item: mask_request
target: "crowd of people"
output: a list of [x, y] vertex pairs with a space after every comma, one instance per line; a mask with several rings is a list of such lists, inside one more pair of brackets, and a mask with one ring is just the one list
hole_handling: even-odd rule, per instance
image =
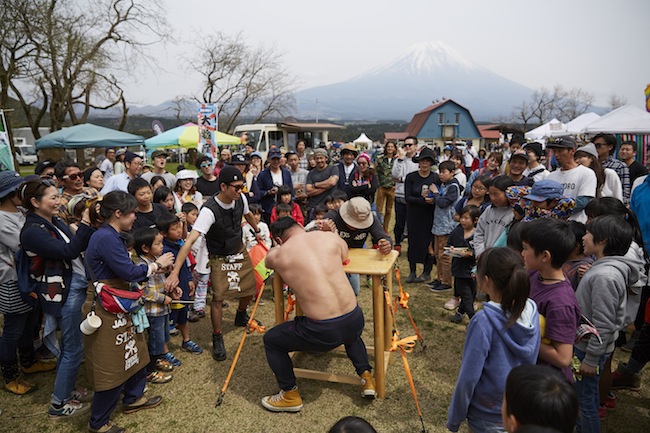
[[[162, 396], [145, 397], [146, 383], [167, 384], [182, 362], [168, 349], [170, 334], [181, 334], [181, 350], [198, 355], [204, 351], [191, 337], [191, 323], [209, 316], [212, 326], [212, 357], [220, 363], [228, 358], [222, 331], [223, 309], [235, 301], [235, 327], [252, 324], [247, 309], [258, 290], [249, 251], [261, 243], [268, 251], [266, 266], [279, 272], [300, 303], [304, 316], [270, 329], [263, 339], [267, 358], [281, 391], [262, 398], [261, 405], [272, 412], [299, 412], [303, 406], [289, 356], [293, 350], [323, 352], [343, 344], [360, 378], [362, 397], [375, 398], [372, 370], [361, 335], [365, 320], [356, 300], [361, 290], [361, 277], [345, 271], [348, 248], [376, 247], [382, 255], [405, 248], [409, 271], [406, 284], [422, 283], [435, 292], [454, 291], [443, 307], [453, 312], [448, 320], [459, 325], [470, 319], [459, 375], [449, 408], [447, 428], [454, 433], [465, 420], [472, 432], [519, 431], [532, 424], [561, 431], [600, 432], [600, 420], [615, 403], [614, 389], [640, 389], [640, 372], [650, 357], [650, 307], [648, 303], [648, 248], [650, 244], [650, 184], [645, 166], [636, 161], [636, 142], [617, 143], [615, 136], [599, 134], [580, 146], [571, 136], [540, 144], [513, 135], [503, 152], [452, 145], [441, 149], [419, 144], [417, 137], [407, 137], [402, 143], [388, 142], [379, 151], [361, 152], [352, 145], [311, 149], [303, 139], [288, 153], [271, 147], [266, 158], [248, 146], [242, 154], [222, 149], [217, 160], [200, 155], [193, 170], [181, 166], [174, 175], [166, 170], [168, 155], [163, 149], [152, 152], [150, 166], [134, 151], [108, 148], [100, 164], [83, 170], [75, 162], [44, 160], [25, 178], [12, 171], [0, 172], [0, 311], [5, 315], [0, 345], [0, 364], [6, 389], [19, 396], [35, 389], [23, 376], [57, 369], [48, 415], [54, 420], [90, 413], [89, 432], [124, 432], [109, 420], [121, 397], [125, 414], [159, 406]], [[111, 289], [125, 296], [119, 312], [110, 311], [100, 293]], [[77, 387], [77, 375], [85, 357], [92, 389]], [[611, 355], [618, 345], [632, 354], [612, 372]], [[130, 308], [126, 293], [142, 293], [141, 307]], [[42, 346], [36, 351], [33, 338], [40, 333]], [[521, 402], [540, 405], [537, 411], [521, 406]], [[552, 405], [540, 397], [541, 393], [558, 402]], [[626, 327], [636, 328], [626, 340]]]

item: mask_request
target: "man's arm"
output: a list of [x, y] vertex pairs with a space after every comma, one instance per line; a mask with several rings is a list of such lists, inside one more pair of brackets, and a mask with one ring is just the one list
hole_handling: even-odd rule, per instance
[[173, 269], [165, 281], [165, 287], [167, 290], [171, 290], [177, 286], [179, 281], [178, 276], [182, 267], [185, 266], [185, 261], [193, 245], [199, 237], [201, 233], [193, 229], [188, 235], [185, 242], [179, 251], [176, 258], [175, 264]]

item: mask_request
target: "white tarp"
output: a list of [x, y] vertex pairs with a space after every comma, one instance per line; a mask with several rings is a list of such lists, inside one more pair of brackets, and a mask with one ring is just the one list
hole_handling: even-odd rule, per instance
[[650, 134], [650, 113], [638, 107], [631, 105], [627, 105], [618, 108], [608, 113], [586, 126], [584, 133], [594, 134], [599, 132], [615, 134]]
[[589, 125], [600, 118], [602, 116], [592, 112], [588, 112], [590, 113], [585, 113], [579, 116], [565, 124], [565, 129], [557, 132], [555, 131], [551, 132], [553, 137], [570, 135], [575, 136], [584, 133], [584, 129]]
[[527, 140], [542, 140], [552, 136], [557, 133], [561, 131], [566, 130], [566, 125], [559, 121], [559, 120], [555, 118], [550, 121], [532, 130], [525, 133], [524, 135]]
[[365, 133], [362, 133], [358, 138], [353, 141], [353, 143], [358, 144], [366, 144], [366, 147], [370, 147], [372, 145], [373, 141], [367, 137]]

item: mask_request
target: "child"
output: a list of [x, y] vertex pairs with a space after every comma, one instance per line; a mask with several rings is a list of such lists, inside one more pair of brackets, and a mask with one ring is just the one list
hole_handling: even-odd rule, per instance
[[578, 402], [575, 392], [569, 383], [564, 380], [561, 375], [544, 366], [530, 365], [522, 365], [512, 369], [506, 380], [504, 400], [502, 408], [502, 418], [505, 429], [509, 433], [519, 432], [520, 427], [527, 425], [533, 425], [553, 429], [559, 433], [573, 433], [578, 413]]
[[344, 202], [348, 200], [347, 194], [343, 191], [339, 190], [334, 190], [331, 194], [325, 201], [325, 205], [326, 204], [329, 210], [338, 210]]
[[593, 262], [593, 258], [584, 254], [584, 249], [582, 239], [586, 233], [586, 229], [584, 224], [577, 221], [568, 221], [569, 228], [573, 234], [574, 246], [562, 268], [563, 272], [572, 286], [573, 290], [576, 291], [581, 278]]
[[[304, 226], [304, 217], [299, 205], [292, 201], [292, 196], [290, 187], [287, 185], [283, 185], [278, 188], [276, 195], [276, 204], [287, 204], [290, 208], [289, 215], [286, 215], [292, 217], [299, 225]], [[270, 220], [271, 224], [279, 218], [274, 207], [271, 213]]]
[[168, 212], [173, 214], [175, 213], [174, 206], [174, 196], [172, 192], [169, 188], [163, 186], [156, 189], [154, 193], [153, 202], [158, 203], [164, 205]]
[[[264, 240], [264, 244], [270, 249], [272, 245], [269, 226], [261, 220], [262, 216], [262, 209], [259, 204], [251, 203], [248, 208], [255, 218], [260, 232], [257, 236], [261, 236]], [[247, 222], [242, 225], [243, 230], [242, 231], [243, 241], [246, 245], [247, 251], [249, 251], [253, 246], [257, 245], [257, 238], [250, 225]]]
[[[446, 161], [439, 164], [439, 176], [441, 183], [439, 188], [434, 184], [430, 185], [431, 196], [433, 197], [435, 204], [433, 224], [431, 232], [434, 236], [434, 248], [436, 260], [437, 274], [437, 278], [427, 285], [434, 291], [443, 291], [451, 288], [451, 257], [444, 253], [449, 235], [457, 225], [453, 218], [455, 211], [454, 206], [459, 199], [461, 195], [460, 187], [457, 180], [454, 176], [455, 167], [453, 161]], [[423, 275], [425, 281], [429, 279], [429, 275]]]
[[515, 183], [507, 176], [503, 175], [495, 178], [489, 188], [489, 193], [492, 204], [482, 213], [477, 224], [474, 240], [475, 244], [474, 247], [475, 255], [478, 257], [488, 248], [492, 247], [499, 238], [505, 232], [507, 227], [514, 218], [512, 208], [508, 199], [505, 194], [506, 189]]
[[451, 266], [451, 272], [454, 278], [454, 292], [455, 296], [454, 300], [459, 299], [459, 306], [454, 316], [450, 317], [450, 321], [454, 323], [460, 323], [466, 313], [471, 321], [475, 313], [473, 304], [476, 294], [476, 281], [472, 278], [471, 271], [474, 266], [475, 260], [473, 249], [473, 241], [475, 226], [480, 215], [480, 209], [475, 206], [467, 206], [460, 210], [460, 224], [453, 230], [449, 236], [447, 244], [450, 248], [449, 252], [453, 256]]
[[317, 229], [317, 225], [316, 221], [323, 219], [325, 215], [329, 210], [329, 206], [324, 203], [320, 203], [322, 204], [317, 205], [314, 211], [314, 219], [308, 223], [305, 227], [305, 231], [311, 231]]
[[639, 260], [624, 256], [630, 247], [635, 232], [628, 222], [615, 215], [603, 215], [590, 220], [587, 225], [587, 232], [583, 239], [585, 254], [594, 255], [596, 260], [580, 281], [576, 294], [579, 305], [585, 318], [592, 322], [598, 331], [599, 339], [593, 337], [576, 343], [574, 348], [576, 379], [575, 386], [580, 406], [580, 414], [577, 426], [580, 432], [600, 432], [599, 405], [599, 381], [605, 362], [613, 351], [618, 332], [624, 325], [627, 287], [639, 279]]
[[279, 203], [272, 209], [276, 216], [276, 219], [286, 217], [292, 217], [291, 213], [292, 213], [292, 206], [286, 203]]
[[529, 281], [520, 255], [507, 248], [492, 248], [484, 251], [478, 259], [477, 282], [479, 288], [490, 296], [491, 301], [484, 303], [484, 308], [475, 314], [468, 325], [460, 372], [448, 412], [447, 427], [451, 432], [457, 432], [462, 421], [467, 419], [469, 429], [473, 432], [492, 431], [502, 427], [501, 408], [507, 376], [512, 368], [524, 364], [535, 364], [538, 355], [540, 342], [539, 317], [534, 301], [528, 299], [529, 289]]
[[471, 205], [479, 207], [481, 214], [490, 204], [490, 198], [488, 193], [488, 189], [492, 182], [489, 176], [484, 176], [475, 179], [470, 188], [467, 195], [457, 202], [455, 206], [455, 211], [454, 220], [458, 222], [460, 218], [460, 210], [466, 206]]
[[136, 230], [142, 228], [155, 228], [157, 219], [162, 215], [167, 213], [167, 209], [164, 205], [157, 203], [153, 203], [153, 191], [151, 185], [145, 180], [141, 178], [134, 178], [129, 183], [127, 189], [130, 194], [135, 197], [138, 203], [136, 210], [136, 219], [131, 230]]
[[532, 187], [526, 186], [512, 186], [506, 191], [506, 195], [519, 213], [522, 221], [527, 222], [542, 218], [568, 219], [573, 213], [576, 203], [574, 199], [563, 195], [564, 189], [563, 185], [556, 181], [550, 179], [537, 181]]
[[536, 302], [539, 313], [545, 320], [545, 330], [540, 348], [538, 364], [548, 365], [561, 371], [569, 382], [574, 382], [570, 366], [577, 327], [579, 324], [581, 312], [573, 289], [563, 272], [562, 267], [574, 247], [573, 235], [566, 222], [552, 219], [541, 219], [527, 223], [522, 223], [521, 238], [523, 249], [522, 254], [530, 279], [530, 298]]
[[[169, 317], [172, 298], [165, 290], [164, 284], [165, 280], [164, 273], [155, 272], [150, 275], [147, 282], [143, 283], [143, 297], [145, 301], [145, 310], [149, 323], [149, 331], [148, 346], [150, 358], [150, 362], [147, 366], [147, 381], [155, 384], [167, 383], [172, 380], [172, 374], [167, 374], [173, 370], [173, 365], [164, 358], [168, 351], [167, 344], [169, 340]], [[136, 264], [145, 264], [149, 265], [156, 262], [157, 258], [162, 255], [163, 249], [162, 235], [156, 228], [142, 228], [134, 231], [134, 248], [139, 258]]]
[[[195, 265], [193, 271], [193, 275], [196, 288], [193, 307], [189, 314], [189, 320], [194, 323], [205, 316], [205, 310], [208, 284], [210, 275], [210, 269], [208, 265], [209, 258], [204, 236], [200, 236], [192, 246], [191, 253], [195, 261]], [[186, 216], [186, 220], [188, 225], [188, 232], [191, 231], [192, 226], [198, 217], [199, 210], [194, 203], [189, 202], [182, 205], [181, 210]]]
[[[157, 220], [157, 227], [163, 235], [163, 253], [171, 252], [176, 257], [183, 243], [182, 239], [183, 225], [179, 219], [173, 215], [166, 215]], [[204, 350], [190, 339], [188, 321], [188, 309], [186, 305], [180, 304], [174, 304], [170, 315], [171, 321], [175, 323], [182, 336], [182, 349], [193, 354], [201, 354]], [[181, 301], [189, 301], [191, 296], [193, 296], [195, 287], [193, 282], [189, 265], [186, 263], [181, 269], [179, 276], [179, 286], [182, 291], [180, 298]], [[180, 365], [180, 360], [176, 363], [172, 362], [176, 366]]]

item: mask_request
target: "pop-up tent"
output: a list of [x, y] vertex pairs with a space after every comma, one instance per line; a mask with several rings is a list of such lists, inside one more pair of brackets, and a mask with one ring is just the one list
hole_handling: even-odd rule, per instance
[[590, 124], [600, 118], [602, 116], [592, 112], [588, 112], [590, 113], [585, 113], [566, 123], [564, 129], [557, 131], [551, 131], [551, 136], [556, 137], [565, 136], [569, 135], [576, 136], [584, 133], [584, 129]]
[[[175, 148], [179, 147], [188, 149], [191, 148], [197, 148], [199, 143], [199, 134], [197, 125], [191, 122], [166, 131], [145, 141], [145, 146], [147, 149], [166, 148]], [[218, 131], [217, 132], [217, 145], [236, 145], [241, 144], [241, 139], [237, 137]]]
[[364, 148], [367, 149], [371, 147], [373, 142], [372, 140], [367, 137], [365, 133], [362, 133], [358, 138], [353, 141], [354, 144], [358, 147]]
[[646, 135], [650, 134], [650, 113], [638, 107], [631, 105], [627, 105], [618, 108], [608, 113], [586, 126], [584, 133], [594, 134], [599, 132], [614, 134], [625, 134]]
[[35, 141], [37, 150], [53, 148], [80, 149], [94, 147], [116, 147], [139, 146], [144, 145], [144, 137], [107, 128], [88, 123], [75, 125], [46, 135]]
[[555, 118], [550, 121], [536, 128], [525, 133], [524, 135], [527, 140], [542, 140], [552, 136], [555, 133], [561, 131], [566, 130], [566, 126], [561, 122]]

